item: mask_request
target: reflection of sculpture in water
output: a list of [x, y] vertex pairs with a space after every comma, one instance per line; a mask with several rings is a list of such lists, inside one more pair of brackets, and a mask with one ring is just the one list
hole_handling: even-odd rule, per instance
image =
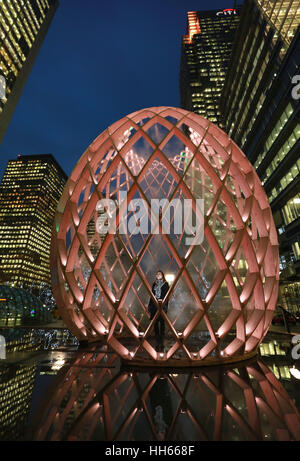
[[170, 395], [169, 384], [168, 379], [166, 378], [154, 376], [155, 381], [154, 385], [150, 388], [149, 394], [150, 402], [152, 410], [152, 416], [158, 440], [165, 440], [166, 438], [167, 432], [171, 424], [173, 418], [172, 403]]
[[[164, 274], [160, 269], [156, 275], [155, 281], [152, 286], [152, 292], [155, 298], [158, 302], [162, 302], [164, 299], [169, 289], [169, 285], [165, 278]], [[163, 350], [163, 342], [165, 335], [165, 322], [163, 317], [160, 312], [154, 325], [155, 336], [157, 341], [157, 350]], [[149, 301], [148, 309], [150, 316], [151, 321], [155, 316], [157, 312], [157, 306], [155, 302], [151, 297]], [[168, 301], [166, 301], [162, 307], [163, 310], [166, 314], [168, 310]]]
[[236, 364], [231, 367], [212, 367], [199, 369], [197, 373], [187, 373], [173, 372], [169, 374], [153, 374], [137, 371], [118, 370], [116, 357], [110, 355], [86, 353], [82, 357], [78, 357], [70, 368], [61, 369], [44, 398], [44, 403], [37, 411], [31, 439], [38, 440], [67, 440], [146, 441], [165, 440], [169, 441], [236, 440], [300, 440], [300, 415], [294, 404], [281, 384], [267, 366], [260, 361], [254, 361], [246, 366]]
[[163, 440], [165, 439], [165, 435], [168, 428], [168, 427], [163, 418], [163, 410], [161, 406], [159, 404], [155, 409], [154, 421], [159, 440]]

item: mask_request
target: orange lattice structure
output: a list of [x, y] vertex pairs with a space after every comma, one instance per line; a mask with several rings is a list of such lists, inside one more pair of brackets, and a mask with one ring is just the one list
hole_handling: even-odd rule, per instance
[[[182, 109], [167, 107], [156, 107], [138, 111], [125, 117], [108, 128], [90, 145], [73, 170], [59, 204], [53, 232], [52, 251], [53, 290], [62, 317], [69, 329], [81, 340], [103, 340], [126, 361], [154, 365], [185, 366], [239, 360], [254, 355], [270, 325], [278, 296], [279, 264], [277, 234], [268, 200], [255, 170], [236, 144], [218, 127], [200, 116]], [[136, 230], [124, 232], [120, 230], [125, 218], [138, 226], [144, 217], [151, 219], [150, 206], [153, 199], [182, 202], [190, 199], [192, 219], [197, 218], [196, 200], [202, 199], [204, 203], [203, 242], [186, 244], [187, 231], [163, 233], [163, 219], [169, 219], [170, 228], [179, 214], [175, 208], [173, 215], [162, 212], [156, 217], [158, 232], [145, 234]], [[116, 202], [116, 232], [101, 234], [96, 228], [100, 213], [96, 203], [105, 198]], [[163, 270], [170, 278], [170, 287], [164, 299], [158, 304], [150, 288], [157, 269]], [[163, 347], [159, 349], [155, 346], [154, 325], [160, 315], [164, 319], [166, 330]], [[134, 199], [142, 199], [146, 205], [143, 216], [137, 210], [125, 208], [119, 194], [126, 194], [127, 203]], [[151, 321], [147, 306], [151, 296], [157, 307], [157, 313]], [[109, 217], [111, 212], [107, 206], [104, 216]], [[163, 308], [168, 301], [168, 312]]]

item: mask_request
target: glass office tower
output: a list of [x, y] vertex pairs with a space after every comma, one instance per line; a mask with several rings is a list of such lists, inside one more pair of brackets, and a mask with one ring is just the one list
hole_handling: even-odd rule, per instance
[[23, 156], [19, 155], [17, 159], [9, 161], [0, 186], [0, 284], [6, 282], [13, 286], [20, 286], [26, 289], [33, 285], [38, 286], [43, 282], [50, 286], [50, 248], [52, 225], [58, 201], [62, 193], [67, 177], [52, 155], [45, 155]]
[[300, 116], [299, 103], [300, 95], [293, 81], [295, 76], [300, 75], [300, 2], [277, 0], [272, 1], [254, 0], [246, 0], [241, 13], [241, 19], [226, 80], [223, 89], [221, 100], [222, 119], [226, 131], [242, 149], [256, 169], [268, 196], [278, 231], [280, 247], [282, 303], [296, 313], [300, 304], [300, 162], [299, 158], [300, 140]]
[[222, 127], [219, 104], [221, 93], [225, 79], [231, 54], [235, 36], [240, 17], [240, 8], [233, 9], [206, 11], [188, 12], [188, 33], [183, 37], [182, 46], [180, 79], [181, 107], [194, 112], [208, 119]]
[[30, 72], [54, 15], [58, 5], [58, 0], [2, 0], [0, 3], [0, 111], [0, 143], [3, 138], [18, 101]]
[[278, 1], [274, 0], [256, 0], [263, 14], [271, 23], [276, 31], [275, 38], [279, 34], [285, 45], [286, 50], [289, 45], [290, 45], [295, 34], [296, 34], [299, 23], [300, 7], [299, 0], [282, 0]]

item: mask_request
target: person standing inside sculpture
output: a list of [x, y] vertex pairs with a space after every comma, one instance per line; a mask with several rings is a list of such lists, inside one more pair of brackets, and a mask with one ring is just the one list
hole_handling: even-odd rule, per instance
[[[169, 289], [169, 285], [165, 278], [164, 274], [161, 270], [157, 271], [155, 280], [152, 286], [152, 292], [158, 301], [162, 301], [165, 297]], [[157, 340], [163, 340], [165, 333], [165, 322], [162, 316], [163, 315], [159, 315], [156, 321], [154, 326], [155, 336]], [[149, 301], [148, 310], [150, 315], [150, 319], [153, 319], [157, 311], [157, 307], [151, 296]], [[168, 301], [166, 301], [163, 306], [164, 313], [167, 313], [168, 307]]]

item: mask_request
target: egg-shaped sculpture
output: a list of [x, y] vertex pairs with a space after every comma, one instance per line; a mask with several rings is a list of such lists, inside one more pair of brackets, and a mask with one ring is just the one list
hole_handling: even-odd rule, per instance
[[[140, 110], [121, 119], [102, 132], [80, 158], [67, 183], [56, 212], [52, 242], [52, 277], [54, 294], [62, 317], [69, 329], [81, 340], [93, 341], [102, 340], [125, 360], [135, 364], [186, 366], [238, 360], [254, 355], [270, 325], [278, 296], [279, 264], [277, 234], [267, 197], [254, 168], [239, 148], [219, 127], [198, 115], [182, 109], [167, 107], [155, 107]], [[159, 276], [166, 282], [163, 289], [158, 281]]]

